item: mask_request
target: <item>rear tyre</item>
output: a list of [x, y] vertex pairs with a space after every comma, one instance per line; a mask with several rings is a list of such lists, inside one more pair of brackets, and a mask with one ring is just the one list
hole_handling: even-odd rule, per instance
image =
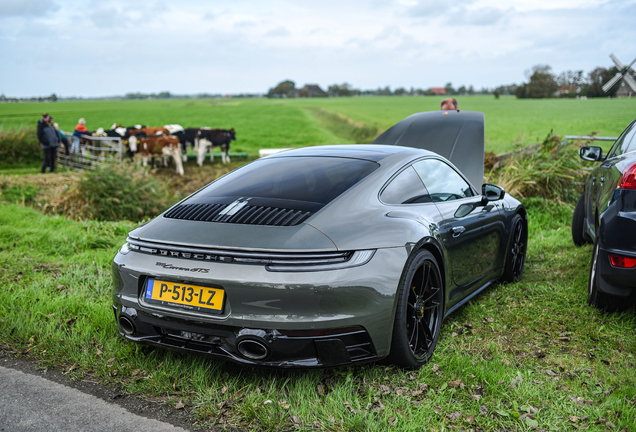
[[590, 237], [584, 232], [585, 222], [585, 210], [584, 212], [585, 198], [583, 193], [578, 200], [574, 210], [572, 222], [572, 237], [573, 241], [576, 246], [581, 246], [586, 243], [591, 243]]
[[516, 282], [520, 280], [523, 274], [525, 263], [528, 231], [527, 230], [527, 223], [521, 215], [517, 214], [513, 218], [511, 225], [511, 236], [508, 245], [504, 272], [500, 279], [501, 282]]
[[588, 304], [606, 312], [613, 312], [627, 309], [630, 305], [627, 299], [609, 295], [599, 291], [600, 268], [599, 263], [599, 242], [597, 237], [594, 246], [590, 270], [588, 285]]
[[417, 369], [427, 362], [434, 350], [438, 341], [443, 317], [444, 292], [439, 267], [433, 254], [426, 250], [420, 250], [411, 261], [407, 268], [399, 290], [399, 296], [394, 323], [391, 350], [388, 361], [400, 367], [408, 369]]

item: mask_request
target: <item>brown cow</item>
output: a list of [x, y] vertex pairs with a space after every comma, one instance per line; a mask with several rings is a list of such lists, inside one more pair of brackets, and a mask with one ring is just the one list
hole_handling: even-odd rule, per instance
[[184, 173], [181, 157], [181, 152], [179, 139], [176, 137], [167, 137], [158, 136], [154, 137], [139, 138], [137, 145], [138, 152], [142, 157], [142, 162], [145, 167], [147, 165], [148, 157], [153, 156], [172, 156], [175, 162], [177, 173], [182, 176]]
[[164, 127], [150, 127], [144, 126], [140, 128], [129, 128], [127, 133], [131, 136], [145, 137], [148, 136], [170, 136], [170, 133], [168, 129]]

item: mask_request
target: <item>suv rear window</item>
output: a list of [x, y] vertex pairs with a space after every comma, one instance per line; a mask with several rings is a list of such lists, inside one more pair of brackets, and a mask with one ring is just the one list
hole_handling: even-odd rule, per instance
[[347, 190], [379, 167], [377, 163], [366, 160], [346, 158], [324, 157], [278, 157], [258, 160], [225, 176], [214, 182], [201, 191], [196, 197], [240, 197], [265, 198], [311, 202], [325, 205]]

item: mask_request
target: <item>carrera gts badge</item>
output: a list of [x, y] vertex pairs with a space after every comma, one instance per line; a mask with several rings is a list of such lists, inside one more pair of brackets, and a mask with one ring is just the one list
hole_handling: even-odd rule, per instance
[[204, 273], [208, 273], [210, 269], [200, 268], [189, 268], [174, 266], [171, 264], [159, 262], [157, 262], [156, 265], [164, 268], [167, 269], [183, 271], [192, 272]]

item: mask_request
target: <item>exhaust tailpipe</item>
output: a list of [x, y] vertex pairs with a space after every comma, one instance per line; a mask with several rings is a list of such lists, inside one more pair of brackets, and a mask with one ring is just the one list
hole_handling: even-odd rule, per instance
[[238, 342], [237, 347], [238, 351], [245, 357], [252, 360], [260, 360], [264, 359], [269, 356], [270, 350], [268, 346], [264, 343], [258, 340], [254, 339], [250, 339], [246, 338]]
[[135, 326], [130, 318], [124, 315], [120, 315], [119, 319], [118, 320], [120, 326], [125, 335], [129, 336], [133, 335], [136, 331]]

